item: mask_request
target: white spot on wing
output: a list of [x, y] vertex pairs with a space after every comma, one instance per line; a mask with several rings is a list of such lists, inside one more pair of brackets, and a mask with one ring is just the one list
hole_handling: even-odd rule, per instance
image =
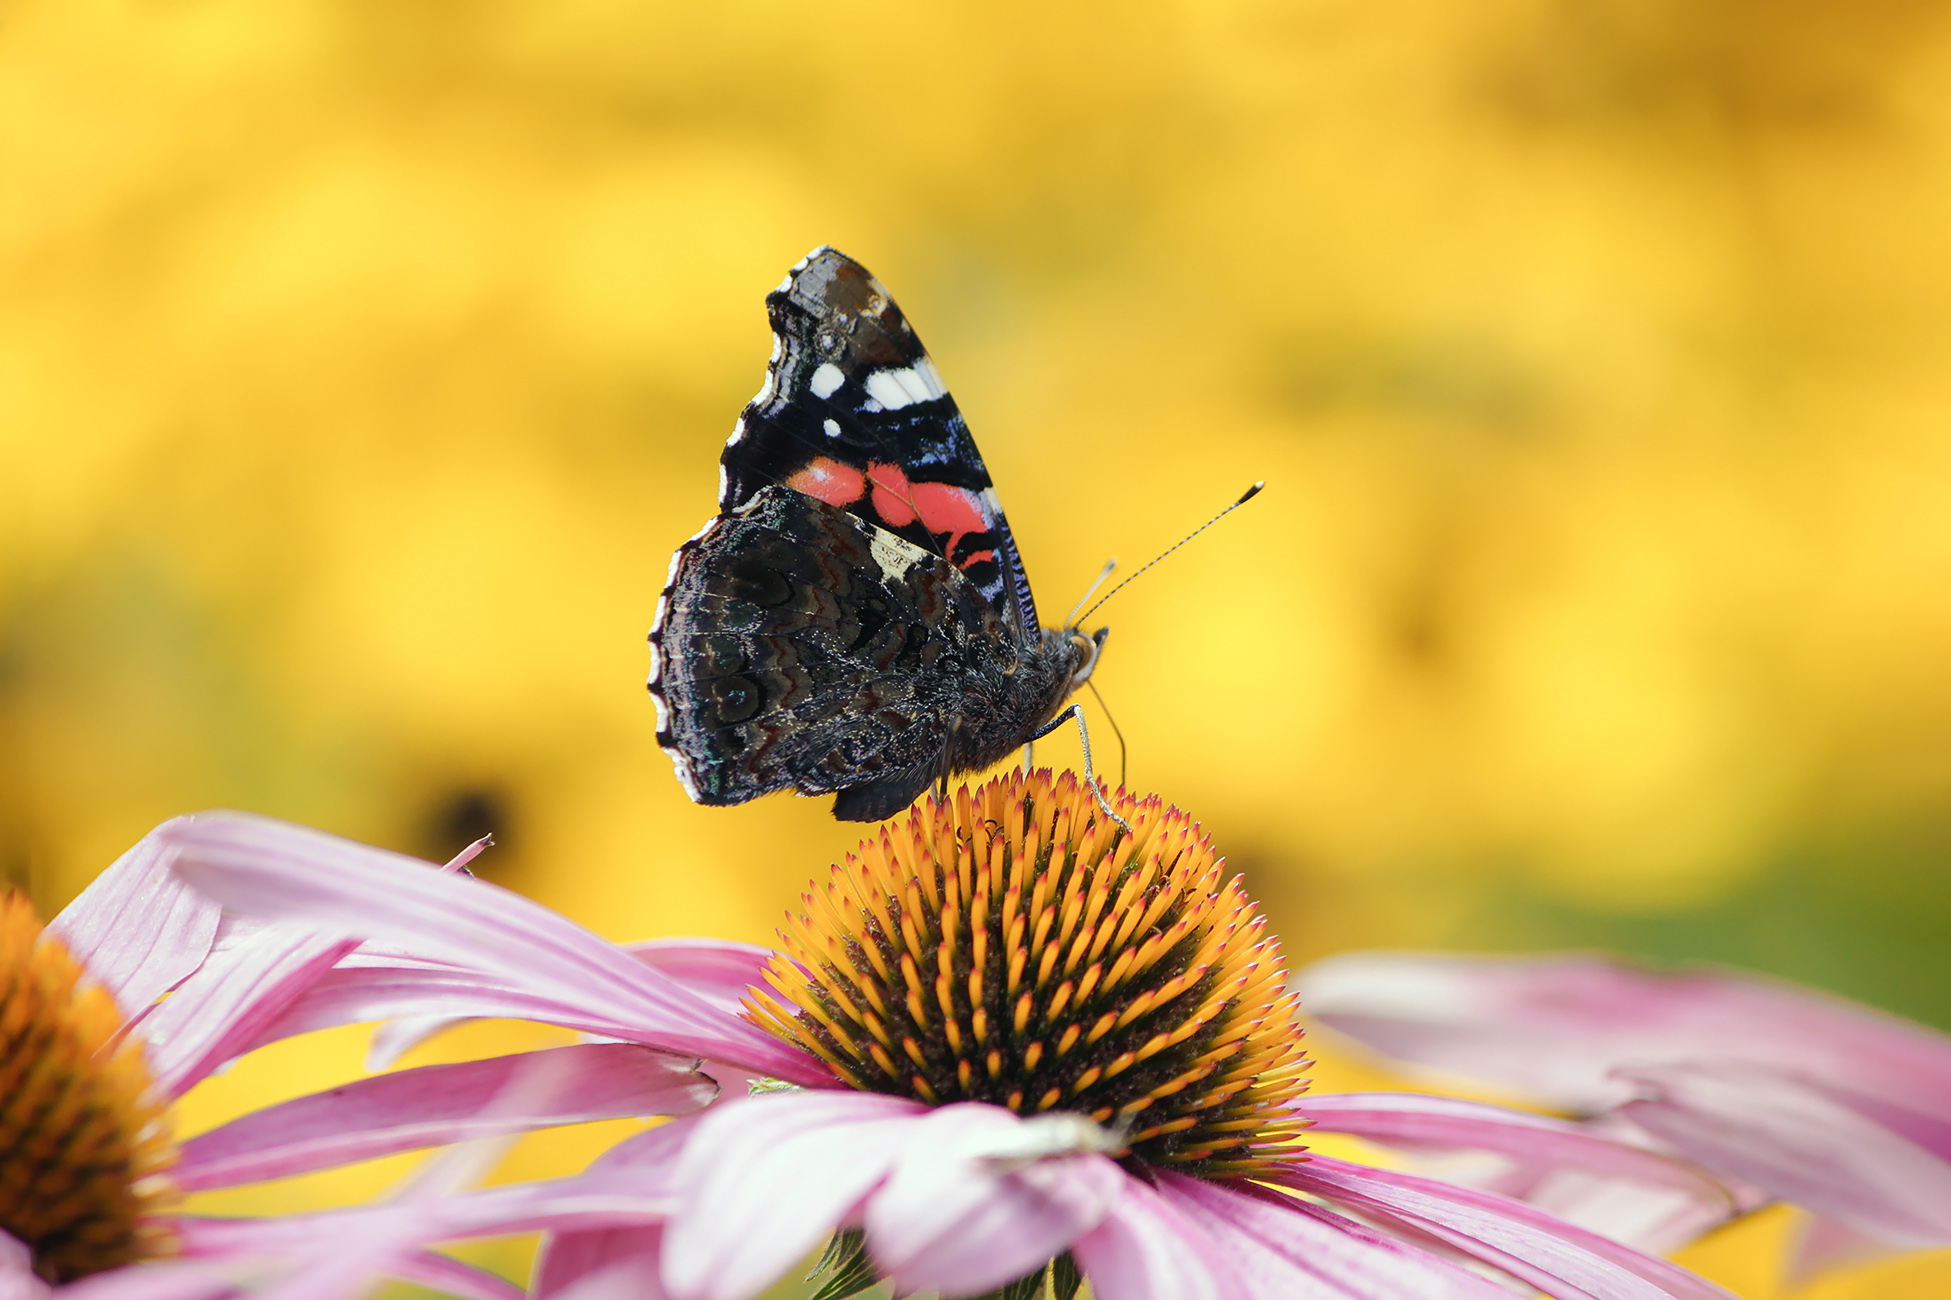
[[914, 366], [915, 373], [919, 376], [930, 399], [939, 399], [947, 394], [946, 386], [931, 359], [925, 353]]
[[870, 546], [872, 557], [884, 577], [897, 580], [905, 575], [914, 562], [914, 558], [905, 544], [884, 530], [877, 529], [870, 535]]
[[913, 401], [904, 387], [894, 376], [895, 372], [887, 370], [877, 370], [866, 378], [866, 392], [885, 409], [900, 409]]
[[[775, 291], [781, 293], [789, 292], [793, 285], [793, 273], [788, 273], [782, 280]], [[804, 259], [792, 269], [795, 272], [807, 265]]]
[[826, 399], [841, 387], [844, 381], [844, 376], [838, 368], [830, 363], [822, 363], [811, 376], [810, 389], [817, 398]]
[[[745, 430], [745, 422], [742, 414], [735, 423], [733, 431], [727, 441], [727, 446], [735, 446], [742, 440]], [[755, 400], [762, 400], [763, 392], [760, 398]]]
[[945, 395], [940, 376], [925, 356], [913, 367], [880, 369], [869, 375], [865, 383], [868, 394], [887, 409], [893, 410], [917, 403], [938, 399]]
[[824, 431], [828, 437], [838, 439], [841, 435], [841, 429], [836, 420], [830, 419], [823, 420], [823, 427]]
[[982, 489], [981, 496], [982, 502], [990, 519], [1000, 518], [1003, 513], [999, 496], [993, 487]]
[[888, 531], [862, 523], [858, 525], [868, 537], [871, 555], [882, 575], [889, 579], [901, 579], [916, 563], [929, 563], [933, 558], [929, 553]]

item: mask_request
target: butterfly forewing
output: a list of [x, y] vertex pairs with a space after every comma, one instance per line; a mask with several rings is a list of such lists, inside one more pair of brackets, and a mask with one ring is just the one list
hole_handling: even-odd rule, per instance
[[776, 346], [764, 389], [747, 407], [722, 457], [721, 510], [736, 509], [767, 483], [783, 484], [839, 507], [955, 564], [1027, 640], [1039, 631], [1027, 580], [986, 467], [964, 420], [917, 335], [885, 288], [861, 266], [829, 247], [808, 256], [766, 300]]

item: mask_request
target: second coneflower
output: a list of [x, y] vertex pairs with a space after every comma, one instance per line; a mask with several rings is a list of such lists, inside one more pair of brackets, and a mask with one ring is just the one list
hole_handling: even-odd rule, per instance
[[349, 1019], [431, 1014], [524, 1016], [699, 1057], [725, 1089], [708, 1109], [624, 1140], [579, 1176], [520, 1192], [521, 1219], [496, 1208], [515, 1188], [479, 1194], [473, 1222], [526, 1231], [557, 1215], [534, 1276], [538, 1298], [580, 1288], [696, 1300], [740, 1300], [762, 1292], [830, 1237], [825, 1298], [852, 1295], [885, 1278], [897, 1294], [1073, 1296], [1087, 1279], [1097, 1300], [1189, 1300], [1318, 1295], [1378, 1300], [1508, 1300], [1510, 1279], [1570, 1300], [1702, 1300], [1727, 1294], [1676, 1266], [1573, 1226], [1518, 1200], [1300, 1150], [1303, 1128], [1400, 1143], [1493, 1152], [1537, 1170], [1660, 1186], [1713, 1205], [1724, 1193], [1678, 1164], [1552, 1119], [1433, 1096], [1303, 1093], [1303, 1059], [1276, 947], [1193, 823], [1156, 802], [1111, 795], [1133, 831], [1105, 825], [1086, 789], [1041, 773], [1009, 776], [892, 822], [809, 893], [780, 952], [715, 940], [615, 946], [547, 909], [483, 881], [437, 875], [390, 854], [294, 827], [243, 818], [201, 818], [175, 835], [182, 874], [233, 908], [387, 940], [407, 950], [384, 984], [341, 988], [334, 1008]]
[[86, 981], [82, 967], [57, 937], [45, 933], [24, 895], [0, 892], [0, 1227], [26, 1247], [34, 1273], [49, 1283], [67, 1282], [143, 1258], [171, 1253], [174, 1188], [166, 1172], [176, 1159], [165, 1103], [151, 1082], [140, 1044], [123, 1036], [124, 1017], [107, 989]]
[[446, 1143], [580, 1120], [696, 1109], [717, 1091], [682, 1061], [616, 1043], [557, 1048], [554, 1061], [522, 1057], [407, 1070], [288, 1100], [176, 1143], [172, 1133], [173, 1102], [230, 1061], [269, 1040], [335, 1022], [312, 999], [329, 1001], [334, 975], [383, 979], [391, 968], [383, 955], [359, 954], [357, 942], [293, 927], [237, 925], [171, 874], [167, 840], [186, 820], [166, 824], [122, 857], [44, 928], [22, 895], [0, 890], [0, 1298], [44, 1300], [71, 1292], [97, 1300], [179, 1300], [289, 1282], [309, 1300], [363, 1294], [371, 1277], [388, 1273], [468, 1296], [505, 1296], [506, 1285], [425, 1247], [456, 1232], [444, 1198], [422, 1192], [366, 1215], [341, 1214], [328, 1231], [297, 1215], [228, 1221], [182, 1211], [182, 1195], [250, 1184]]

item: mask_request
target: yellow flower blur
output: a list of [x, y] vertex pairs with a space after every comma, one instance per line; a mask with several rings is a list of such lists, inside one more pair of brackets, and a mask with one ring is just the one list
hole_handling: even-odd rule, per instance
[[[713, 513], [718, 448], [764, 373], [764, 295], [810, 247], [829, 241], [872, 266], [916, 324], [981, 443], [1048, 617], [1062, 616], [1109, 554], [1140, 562], [1262, 477], [1266, 493], [1110, 603], [1100, 686], [1130, 744], [1129, 781], [1200, 810], [1298, 964], [1345, 947], [1599, 945], [1757, 965], [1951, 1024], [1942, 816], [1951, 796], [1951, 138], [1951, 31], [1930, 5], [1356, 4], [1341, 0], [1188, 0], [1132, 6], [523, 0], [487, 5], [19, 0], [0, 25], [0, 865], [48, 915], [153, 823], [191, 807], [241, 806], [442, 859], [492, 829], [485, 871], [622, 939], [688, 932], [770, 939], [774, 902], [855, 843], [816, 800], [694, 808], [655, 748], [643, 642], [671, 550]], [[321, 1062], [273, 1054], [310, 1088], [359, 1067], [360, 1042]], [[275, 1080], [219, 1080], [243, 1110]], [[1038, 761], [1075, 765], [1073, 740], [1042, 741]]]

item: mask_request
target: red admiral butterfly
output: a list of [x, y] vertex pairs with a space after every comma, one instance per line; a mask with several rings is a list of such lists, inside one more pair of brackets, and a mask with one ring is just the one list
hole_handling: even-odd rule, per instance
[[871, 822], [900, 812], [933, 782], [990, 766], [1055, 725], [1064, 701], [1089, 677], [1107, 634], [1040, 628], [1024, 569], [977, 446], [916, 334], [883, 286], [860, 265], [829, 247], [801, 260], [766, 301], [775, 342], [765, 384], [738, 421], [721, 457], [719, 514], [676, 552], [649, 638], [660, 741], [694, 802], [727, 806], [790, 787], [808, 795], [835, 793], [835, 818]]

